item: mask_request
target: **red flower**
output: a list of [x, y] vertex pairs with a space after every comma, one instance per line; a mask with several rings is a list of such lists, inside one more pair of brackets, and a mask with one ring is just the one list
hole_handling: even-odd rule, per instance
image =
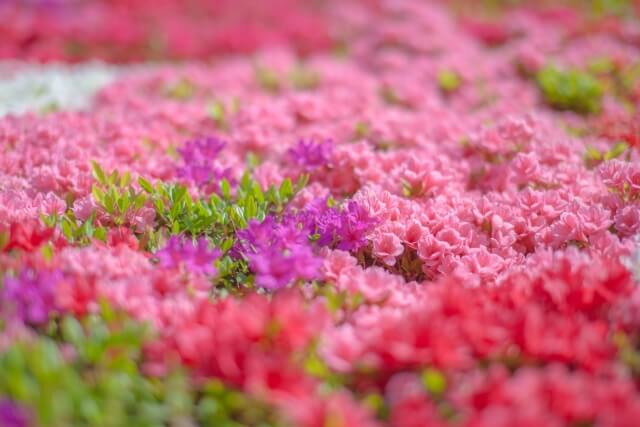
[[60, 248], [66, 246], [66, 242], [55, 229], [44, 226], [39, 220], [32, 220], [30, 221], [11, 223], [8, 227], [0, 228], [0, 236], [4, 234], [6, 237], [6, 244], [0, 248], [0, 250], [7, 252], [14, 250], [22, 250], [31, 253], [50, 240], [56, 248]]

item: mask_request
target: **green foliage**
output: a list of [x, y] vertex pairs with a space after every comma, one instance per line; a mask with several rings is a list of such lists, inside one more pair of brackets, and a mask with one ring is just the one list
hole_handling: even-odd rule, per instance
[[629, 0], [591, 0], [591, 12], [596, 16], [600, 16], [615, 15], [624, 17], [625, 16], [632, 16], [633, 12], [633, 2]]
[[602, 98], [604, 91], [603, 85], [588, 73], [575, 70], [562, 71], [552, 66], [547, 66], [537, 73], [537, 83], [546, 102], [555, 109], [562, 110], [570, 110], [582, 114], [594, 113], [600, 111]]
[[187, 373], [178, 370], [162, 378], [147, 377], [139, 370], [142, 363], [142, 349], [150, 334], [146, 327], [103, 305], [100, 315], [92, 315], [80, 320], [68, 316], [52, 327], [50, 336], [40, 336], [36, 339], [17, 343], [0, 355], [0, 395], [7, 396], [31, 408], [40, 427], [77, 426], [118, 427], [122, 426], [143, 427], [175, 425], [230, 426], [282, 426], [274, 409], [218, 382], [213, 382], [201, 388], [193, 384]]
[[195, 95], [197, 88], [192, 82], [185, 78], [183, 78], [174, 83], [170, 84], [164, 89], [163, 93], [167, 98], [179, 101], [188, 101]]
[[[92, 194], [100, 210], [107, 214], [108, 224], [99, 226], [95, 224], [96, 212], [83, 222], [78, 220], [70, 208], [62, 217], [54, 216], [42, 218], [49, 227], [58, 226], [71, 244], [88, 245], [95, 239], [105, 241], [108, 233], [107, 227], [124, 225], [143, 207], [152, 207], [155, 211], [154, 228], [138, 234], [141, 247], [151, 251], [160, 246], [167, 235], [185, 234], [194, 237], [205, 236], [225, 254], [234, 246], [237, 230], [245, 228], [251, 220], [262, 221], [267, 215], [282, 213], [287, 203], [307, 184], [308, 176], [303, 176], [295, 183], [286, 178], [279, 186], [272, 186], [265, 191], [247, 172], [234, 189], [226, 179], [219, 182], [219, 193], [203, 199], [194, 199], [185, 186], [180, 184], [159, 182], [153, 184], [141, 176], [135, 187], [128, 173], [120, 174], [117, 170], [108, 174], [94, 161], [93, 174], [96, 180]], [[225, 255], [218, 262], [218, 275], [217, 282], [219, 290], [237, 291], [239, 287], [251, 287], [253, 279], [245, 261]]]
[[[243, 259], [235, 259], [227, 255], [221, 258], [217, 264], [218, 273], [216, 283], [221, 290], [234, 292], [241, 287], [250, 287], [253, 283], [253, 276], [250, 271], [247, 262]], [[228, 251], [233, 243], [233, 239], [229, 237], [219, 248], [224, 251]]]
[[[216, 245], [223, 245], [228, 239], [232, 239], [236, 230], [245, 228], [250, 220], [255, 219], [262, 221], [268, 214], [281, 212], [296, 193], [306, 185], [307, 177], [302, 178], [294, 185], [288, 178], [278, 187], [273, 186], [266, 191], [246, 173], [234, 192], [227, 180], [221, 180], [220, 185], [220, 194], [212, 194], [208, 199], [194, 200], [184, 186], [177, 184], [169, 184], [159, 183], [149, 192], [150, 200], [155, 208], [160, 225], [166, 227], [172, 234], [185, 233], [193, 236], [206, 235], [210, 237]], [[227, 246], [231, 248], [232, 240]]]
[[282, 88], [282, 83], [280, 80], [280, 78], [276, 72], [270, 69], [263, 66], [257, 65], [254, 69], [255, 77], [257, 82], [262, 89], [268, 92], [275, 93], [279, 92]]
[[318, 344], [316, 341], [309, 349], [303, 361], [303, 366], [306, 374], [322, 382], [325, 388], [330, 389], [339, 389], [346, 385], [349, 380], [348, 376], [340, 373], [334, 372], [318, 354]]
[[248, 427], [252, 426], [259, 427], [283, 427], [287, 426], [279, 417], [276, 410], [238, 391], [230, 389], [221, 382], [216, 380], [211, 380], [203, 387], [202, 396], [197, 403], [195, 412], [198, 425], [202, 427]]
[[227, 111], [223, 102], [218, 101], [214, 101], [209, 105], [207, 110], [209, 115], [220, 129], [228, 129], [228, 124]]
[[421, 375], [421, 379], [424, 387], [432, 396], [437, 397], [441, 396], [445, 391], [447, 387], [447, 383], [446, 378], [443, 373], [437, 370], [430, 368], [423, 370]]
[[320, 75], [313, 70], [301, 64], [300, 64], [291, 71], [289, 75], [289, 79], [293, 87], [298, 90], [309, 90], [317, 88], [320, 83]]
[[109, 215], [116, 226], [124, 225], [129, 215], [145, 206], [147, 199], [146, 194], [142, 191], [136, 190], [131, 184], [131, 177], [128, 171], [120, 175], [119, 170], [115, 170], [108, 176], [97, 163], [93, 162], [93, 174], [97, 182], [92, 189], [92, 195], [97, 204]]
[[319, 289], [325, 299], [327, 308], [332, 314], [336, 315], [342, 312], [356, 311], [365, 301], [364, 297], [360, 292], [353, 293], [337, 289], [333, 286], [325, 286]]
[[618, 142], [610, 149], [604, 152], [601, 152], [597, 149], [591, 146], [587, 146], [584, 158], [586, 165], [591, 168], [596, 166], [603, 161], [611, 160], [617, 158], [621, 156], [627, 152], [629, 147], [625, 142]]
[[76, 218], [73, 211], [70, 209], [61, 216], [56, 214], [42, 218], [43, 222], [49, 227], [54, 227], [59, 226], [64, 236], [69, 243], [82, 246], [90, 244], [95, 239], [105, 241], [107, 236], [107, 230], [104, 226], [95, 226], [95, 212], [90, 215], [85, 221], [81, 221]]
[[63, 425], [84, 426], [160, 426], [181, 415], [165, 402], [177, 389], [168, 389], [165, 384], [157, 384], [142, 375], [139, 371], [141, 350], [146, 334], [144, 326], [117, 315], [110, 322], [97, 315], [88, 317], [81, 322], [71, 317], [64, 318], [56, 332], [61, 336], [62, 344], [51, 337], [41, 336], [36, 340], [16, 344], [0, 356], [0, 394], [7, 395], [33, 409], [40, 426], [59, 426]]
[[358, 140], [362, 139], [367, 138], [370, 133], [370, 126], [367, 122], [361, 121], [360, 121], [355, 124], [354, 129], [354, 137]]
[[444, 70], [437, 74], [437, 79], [440, 90], [446, 94], [455, 92], [462, 84], [462, 80], [460, 76], [456, 73], [448, 70]]

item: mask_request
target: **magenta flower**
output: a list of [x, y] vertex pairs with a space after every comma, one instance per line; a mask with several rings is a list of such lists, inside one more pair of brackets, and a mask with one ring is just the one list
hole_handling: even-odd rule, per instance
[[26, 409], [7, 398], [2, 398], [0, 401], [0, 427], [27, 427], [29, 424], [29, 415]]
[[199, 139], [188, 142], [178, 150], [185, 164], [177, 170], [177, 175], [181, 178], [200, 186], [219, 181], [223, 179], [232, 180], [231, 168], [224, 168], [216, 165], [214, 161], [226, 144], [226, 143], [216, 138], [210, 137], [209, 138]]
[[291, 163], [299, 165], [306, 171], [310, 171], [326, 165], [330, 162], [334, 149], [334, 145], [333, 141], [329, 140], [319, 143], [312, 141], [307, 141], [301, 140], [286, 152]]
[[255, 275], [256, 285], [265, 289], [274, 290], [284, 287], [297, 279], [312, 280], [318, 277], [321, 259], [315, 255], [309, 239], [307, 230], [294, 221], [285, 221], [279, 224], [271, 215], [262, 222], [252, 221], [246, 229], [238, 232], [238, 243], [235, 251], [249, 261], [250, 268]]
[[255, 276], [256, 285], [269, 290], [276, 290], [285, 286], [298, 279], [307, 280], [312, 280], [318, 277], [319, 269], [321, 265], [321, 259], [314, 254], [312, 248], [308, 245], [293, 245], [290, 247], [284, 248], [276, 246], [272, 246], [260, 252], [248, 255], [249, 265]]
[[62, 274], [58, 271], [37, 271], [26, 267], [17, 277], [5, 276], [4, 283], [0, 292], [0, 306], [26, 324], [35, 325], [41, 325], [47, 323], [52, 314], [56, 311], [55, 290], [62, 279]]
[[178, 151], [185, 163], [199, 163], [212, 160], [218, 156], [227, 143], [214, 137], [205, 138], [189, 141], [182, 147]]
[[220, 257], [221, 253], [218, 249], [210, 249], [207, 239], [203, 237], [199, 238], [195, 244], [187, 239], [175, 236], [171, 236], [165, 247], [155, 254], [159, 261], [159, 265], [165, 268], [176, 269], [182, 269], [187, 272], [191, 272], [210, 276], [214, 276], [218, 273], [213, 263]]
[[366, 236], [377, 222], [364, 208], [354, 201], [349, 202], [341, 208], [335, 207], [328, 207], [326, 198], [313, 201], [303, 210], [296, 214], [296, 220], [306, 228], [311, 235], [316, 235], [318, 244], [322, 246], [329, 246], [348, 251], [357, 250], [367, 245]]

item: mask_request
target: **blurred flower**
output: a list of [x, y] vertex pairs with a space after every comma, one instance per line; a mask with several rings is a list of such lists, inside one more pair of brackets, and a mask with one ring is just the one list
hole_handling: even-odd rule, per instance
[[178, 176], [199, 186], [203, 186], [212, 183], [216, 184], [223, 179], [232, 180], [231, 168], [225, 168], [217, 164], [215, 160], [227, 143], [213, 137], [206, 138], [189, 141], [182, 147], [178, 151], [182, 158], [184, 163], [177, 171]]
[[29, 415], [25, 408], [6, 398], [2, 398], [0, 401], [0, 427], [28, 427], [29, 423]]
[[57, 309], [55, 298], [56, 287], [62, 282], [62, 273], [56, 270], [52, 271], [43, 270], [37, 271], [30, 268], [24, 268], [17, 277], [5, 276], [4, 283], [0, 292], [0, 305], [25, 323], [33, 325], [41, 325], [47, 323], [51, 315]]
[[299, 142], [287, 151], [289, 161], [293, 164], [301, 166], [303, 170], [310, 171], [329, 164], [334, 148], [334, 143], [330, 140], [318, 143], [313, 141], [300, 140]]
[[217, 249], [210, 249], [207, 239], [204, 237], [199, 238], [195, 244], [188, 239], [175, 236], [172, 236], [164, 247], [156, 253], [160, 266], [166, 268], [181, 269], [186, 272], [215, 276], [217, 272], [214, 263], [222, 253]]

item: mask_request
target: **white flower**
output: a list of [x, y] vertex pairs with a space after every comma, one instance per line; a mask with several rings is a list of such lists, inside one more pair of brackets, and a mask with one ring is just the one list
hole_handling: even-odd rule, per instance
[[0, 65], [0, 96], [0, 117], [7, 114], [19, 114], [29, 112], [39, 113], [53, 109], [66, 110], [74, 110], [88, 108], [91, 104], [94, 95], [102, 88], [114, 80], [122, 72], [120, 68], [99, 63], [90, 63], [81, 65], [46, 65], [42, 66], [11, 64]]

